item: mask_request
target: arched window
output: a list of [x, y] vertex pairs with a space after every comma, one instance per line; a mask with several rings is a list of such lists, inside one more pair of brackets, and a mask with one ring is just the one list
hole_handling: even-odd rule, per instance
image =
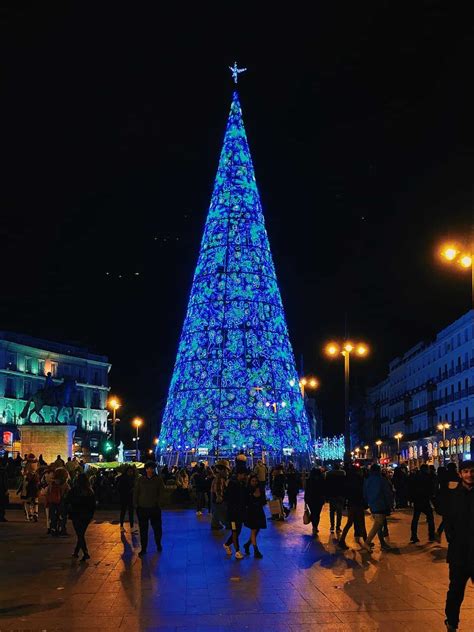
[[454, 455], [456, 454], [457, 444], [456, 438], [455, 440], [454, 437], [451, 441], [451, 454]]
[[471, 449], [471, 438], [470, 436], [466, 436], [464, 439], [464, 453], [466, 453], [469, 455], [470, 455]]
[[433, 444], [433, 456], [436, 457], [438, 456], [438, 444], [439, 443], [435, 442]]
[[458, 447], [457, 452], [460, 454], [462, 454], [464, 450], [464, 444], [463, 439], [464, 438], [460, 437], [458, 439]]

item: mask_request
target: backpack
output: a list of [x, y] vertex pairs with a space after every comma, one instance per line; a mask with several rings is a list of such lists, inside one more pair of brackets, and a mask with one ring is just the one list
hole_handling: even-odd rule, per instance
[[57, 483], [53, 482], [51, 485], [48, 501], [51, 504], [60, 504], [61, 500], [61, 491], [60, 487]]

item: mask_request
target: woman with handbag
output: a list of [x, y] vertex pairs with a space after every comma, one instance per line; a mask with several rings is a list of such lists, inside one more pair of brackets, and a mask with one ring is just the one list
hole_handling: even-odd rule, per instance
[[74, 559], [79, 557], [79, 551], [82, 550], [83, 554], [81, 561], [84, 562], [90, 558], [85, 539], [85, 534], [88, 526], [92, 519], [96, 506], [94, 493], [90, 485], [89, 480], [86, 474], [82, 473], [77, 476], [76, 482], [67, 496], [66, 501], [69, 516], [72, 521], [77, 537], [77, 543], [73, 555]]
[[312, 525], [312, 535], [316, 537], [319, 532], [320, 513], [326, 501], [325, 492], [325, 480], [322, 471], [318, 468], [312, 468], [310, 475], [306, 483], [304, 499], [306, 505], [305, 510], [304, 520], [308, 519], [307, 509], [309, 509], [310, 515], [310, 521]]
[[252, 474], [249, 479], [247, 488], [246, 513], [244, 521], [244, 525], [251, 530], [250, 538], [244, 545], [244, 550], [248, 556], [250, 553], [250, 546], [253, 545], [254, 549], [254, 557], [258, 559], [264, 558], [258, 547], [257, 542], [257, 537], [260, 529], [266, 529], [266, 518], [263, 507], [266, 503], [266, 497], [262, 491], [257, 474]]

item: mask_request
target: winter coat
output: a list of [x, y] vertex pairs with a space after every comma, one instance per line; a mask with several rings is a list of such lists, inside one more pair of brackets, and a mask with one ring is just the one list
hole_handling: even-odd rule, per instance
[[73, 487], [66, 497], [66, 503], [69, 517], [73, 520], [80, 520], [90, 522], [92, 519], [96, 506], [94, 494], [91, 489], [89, 494], [81, 493], [78, 487]]
[[285, 476], [282, 472], [274, 476], [271, 483], [271, 491], [274, 498], [284, 498], [285, 494]]
[[263, 508], [266, 503], [266, 499], [265, 494], [263, 494], [258, 487], [257, 490], [261, 492], [257, 498], [255, 495], [255, 490], [247, 486], [245, 516], [244, 523], [247, 528], [252, 529], [265, 529], [267, 526], [267, 522], [264, 510]]
[[289, 494], [297, 494], [301, 487], [301, 477], [299, 473], [295, 470], [288, 470], [286, 478], [287, 485], [287, 489]]
[[227, 504], [228, 518], [229, 522], [235, 522], [242, 523], [245, 517], [247, 502], [247, 487], [245, 481], [239, 482], [236, 478], [231, 478], [229, 481], [224, 493], [224, 500]]
[[346, 475], [345, 486], [345, 498], [347, 499], [349, 507], [360, 507], [364, 508], [366, 505], [363, 492], [364, 479], [362, 475], [352, 471], [351, 471]]
[[332, 470], [327, 472], [326, 477], [326, 496], [328, 499], [337, 498], [343, 498], [345, 493], [345, 474], [344, 470]]
[[444, 496], [442, 505], [439, 509], [443, 516], [445, 527], [445, 531], [448, 542], [448, 552], [447, 559], [448, 563], [466, 568], [471, 572], [471, 577], [474, 577], [474, 489], [469, 490], [461, 483], [453, 490], [448, 490]]
[[372, 514], [381, 514], [390, 515], [393, 505], [393, 495], [391, 486], [387, 480], [379, 473], [372, 472], [364, 482], [363, 489], [364, 500], [369, 507]]
[[155, 474], [150, 478], [144, 475], [139, 476], [135, 484], [133, 495], [133, 502], [135, 507], [151, 509], [152, 508], [160, 508], [160, 504], [163, 498], [164, 490], [164, 484], [162, 478]]
[[262, 462], [261, 464], [257, 464], [254, 469], [254, 473], [258, 478], [259, 482], [262, 483], [266, 481], [267, 470], [264, 464]]
[[309, 505], [313, 505], [324, 504], [326, 499], [326, 480], [322, 475], [318, 478], [310, 476], [306, 482], [304, 498], [304, 502]]
[[435, 491], [433, 478], [429, 475], [419, 470], [410, 480], [408, 490], [408, 496], [410, 500], [416, 503], [427, 503], [434, 497]]
[[125, 472], [119, 476], [117, 483], [117, 487], [121, 502], [133, 502], [133, 494], [135, 483], [135, 476], [131, 476]]

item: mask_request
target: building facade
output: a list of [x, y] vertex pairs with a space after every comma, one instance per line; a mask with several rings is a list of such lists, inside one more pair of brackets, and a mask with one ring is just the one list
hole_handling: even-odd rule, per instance
[[[14, 444], [18, 439], [18, 426], [26, 422], [20, 416], [25, 404], [34, 393], [45, 385], [45, 376], [50, 372], [55, 385], [61, 384], [64, 378], [71, 377], [76, 381], [76, 389], [74, 395], [74, 414], [71, 419], [71, 408], [63, 408], [58, 416], [58, 409], [53, 406], [44, 406], [42, 413], [46, 424], [71, 424], [77, 427], [74, 442], [74, 452], [79, 456], [93, 460], [98, 456], [101, 442], [107, 437], [107, 413], [106, 406], [108, 391], [108, 374], [111, 367], [106, 356], [90, 354], [87, 349], [66, 344], [53, 342], [11, 332], [0, 332], [0, 448], [11, 453]], [[31, 423], [42, 423], [41, 419], [34, 412], [31, 417]]]
[[[439, 464], [442, 454], [457, 461], [471, 457], [471, 441], [474, 437], [474, 309], [470, 311], [441, 331], [432, 342], [418, 344], [390, 363], [388, 377], [367, 391], [361, 434], [372, 445], [378, 438], [383, 441], [380, 451], [382, 456], [391, 457], [398, 454], [397, 443], [394, 437], [398, 432], [403, 434], [400, 445], [400, 459], [415, 465], [425, 462]], [[437, 426], [441, 423], [449, 425], [445, 432], [445, 442]]]

